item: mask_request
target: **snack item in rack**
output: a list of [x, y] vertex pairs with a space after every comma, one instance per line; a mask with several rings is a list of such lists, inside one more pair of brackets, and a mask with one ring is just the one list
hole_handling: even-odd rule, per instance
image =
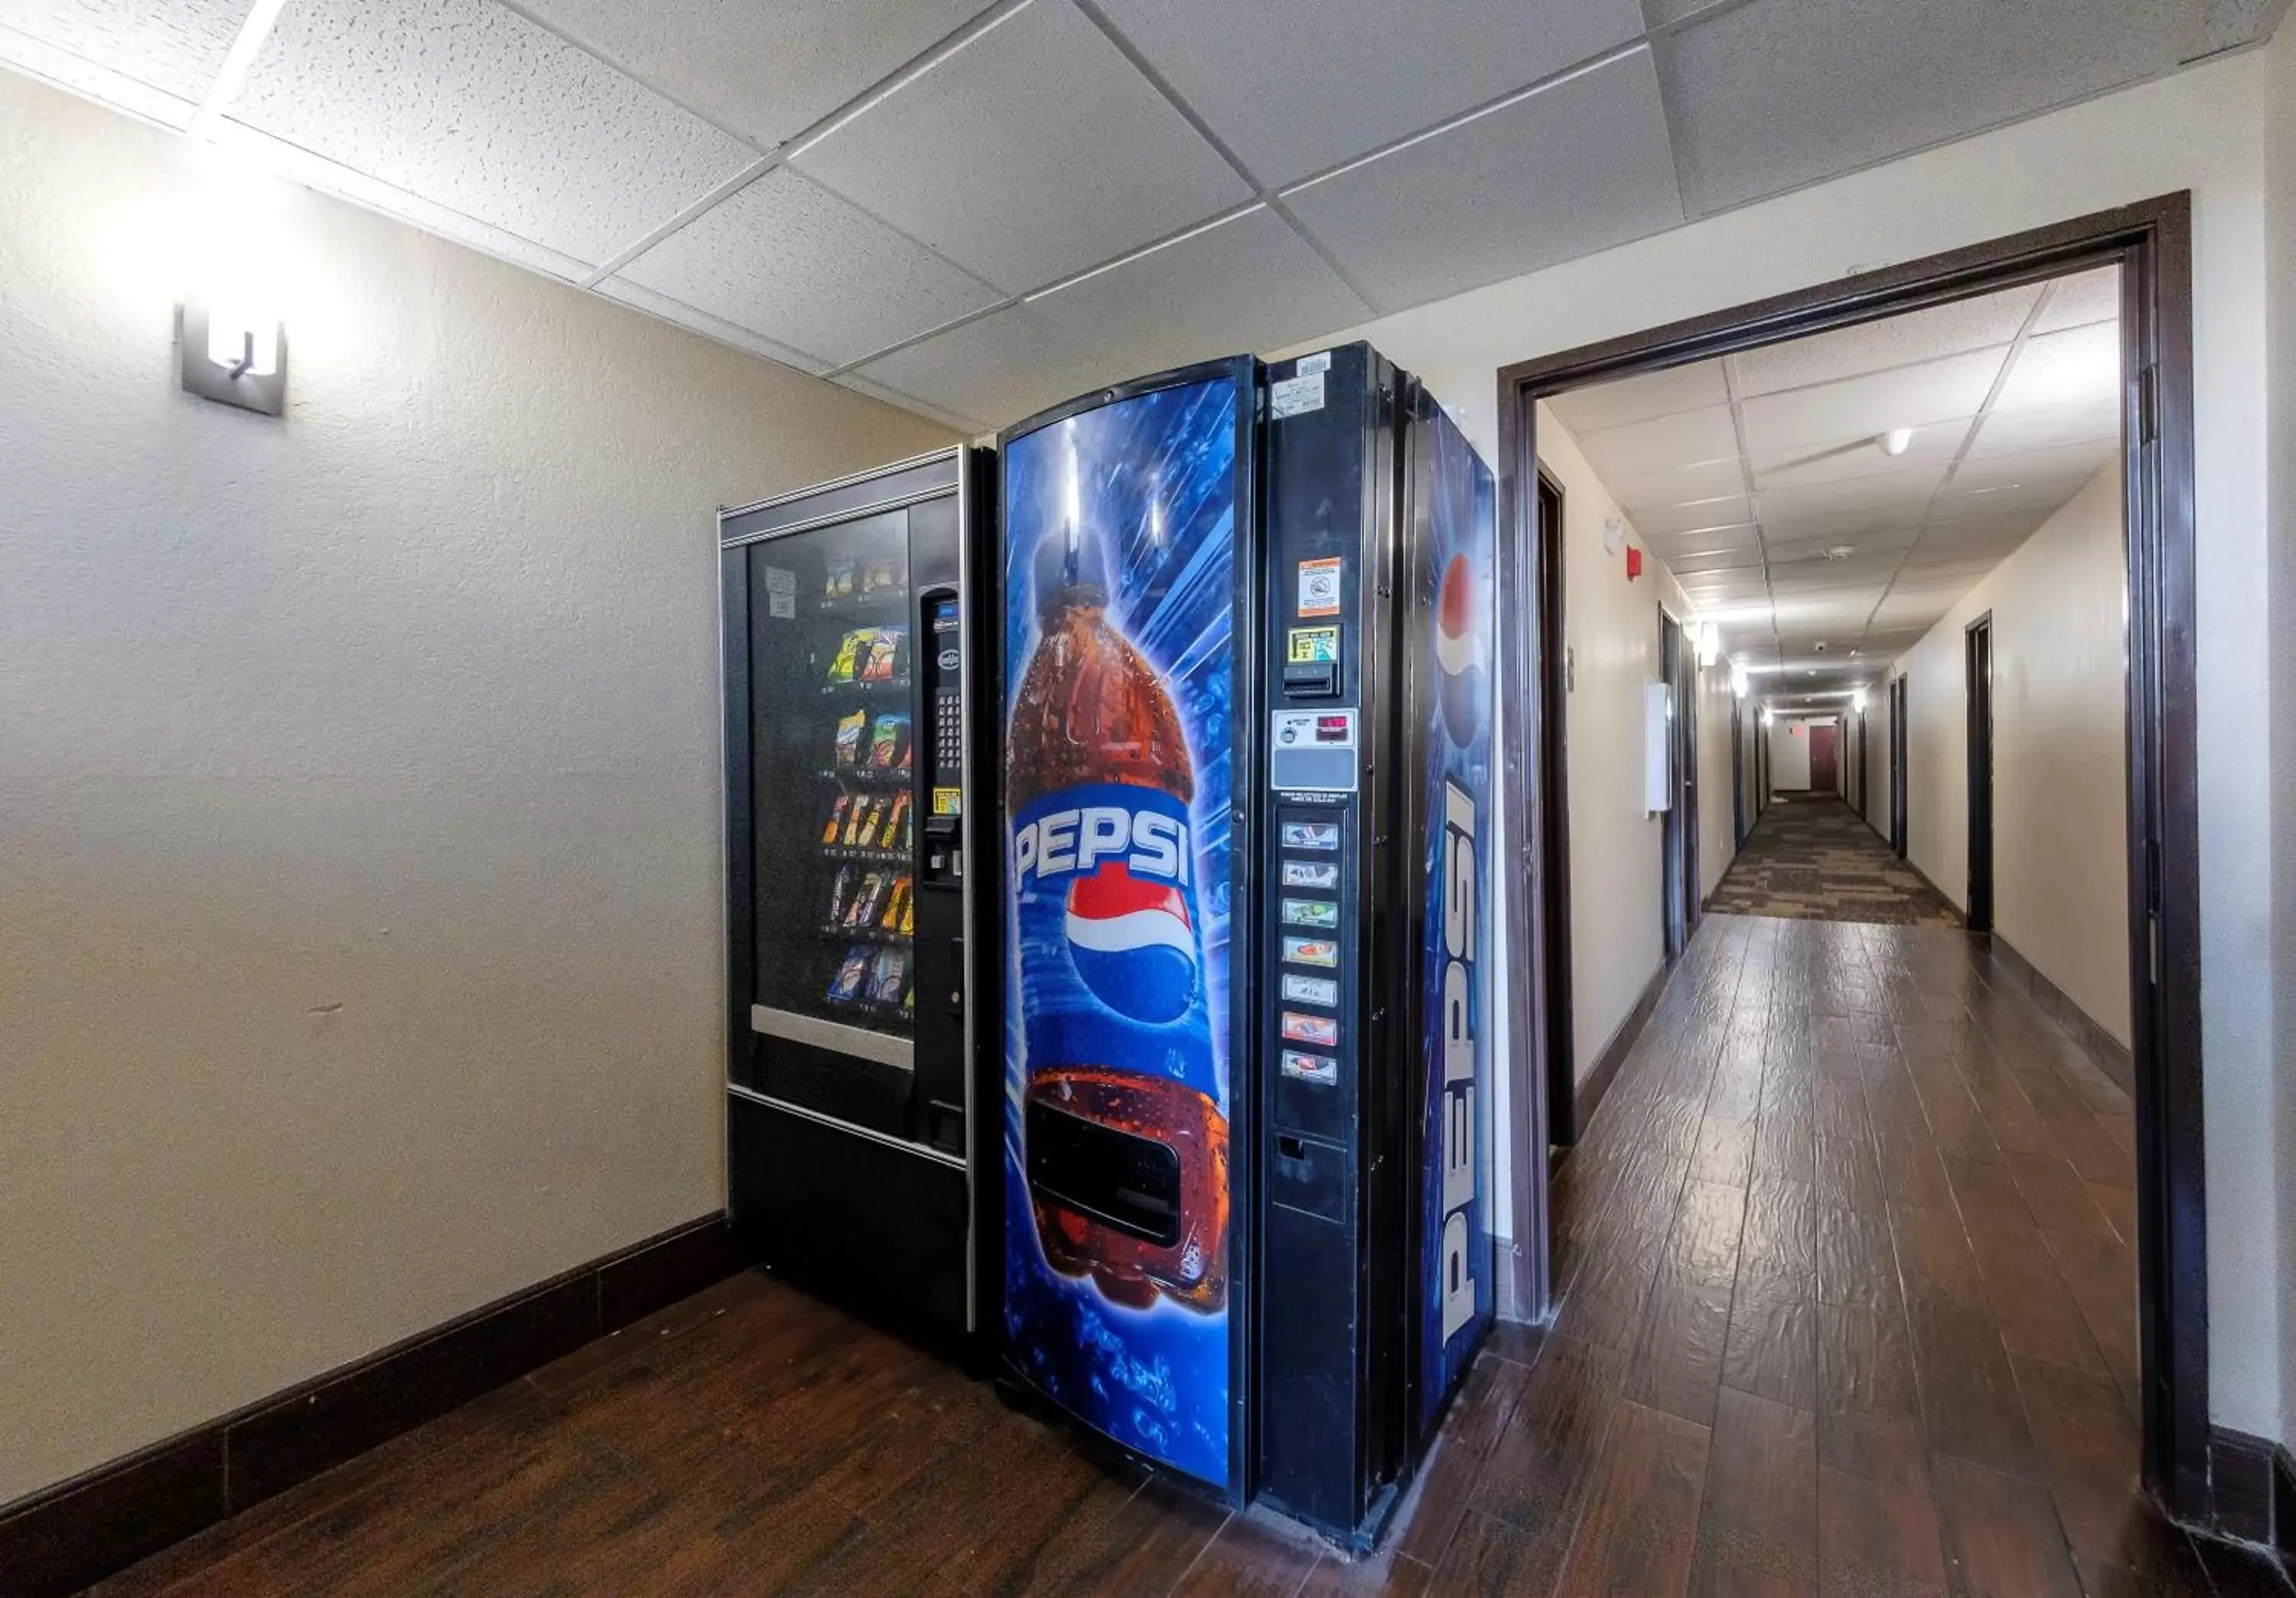
[[834, 750], [834, 762], [839, 766], [852, 766], [858, 761], [867, 721], [867, 713], [864, 710], [857, 710], [849, 716], [840, 718], [836, 725]]
[[828, 914], [824, 924], [833, 927], [840, 924], [853, 883], [854, 867], [848, 865], [840, 867], [832, 886]]
[[861, 817], [860, 825], [851, 840], [857, 848], [869, 848], [875, 847], [885, 803], [882, 796], [864, 796], [857, 799], [857, 808]]
[[838, 843], [840, 832], [845, 822], [850, 801], [850, 796], [840, 794], [835, 801], [821, 838], [821, 843], [826, 847]]
[[910, 793], [906, 790], [900, 790], [893, 795], [883, 827], [880, 846], [889, 849], [906, 849], [909, 846], [906, 831], [910, 810]]
[[888, 681], [893, 678], [904, 634], [904, 628], [896, 627], [866, 630], [860, 651], [857, 676], [861, 681]]
[[873, 830], [873, 823], [870, 815], [870, 799], [865, 795], [857, 795], [853, 797], [842, 840], [844, 847], [861, 847], [861, 840], [865, 825]]
[[870, 951], [862, 946], [850, 948], [828, 988], [827, 997], [833, 1002], [844, 1002], [854, 998], [859, 994], [870, 971]]
[[853, 682], [860, 662], [875, 629], [852, 629], [843, 635], [828, 670], [828, 682], [833, 685]]
[[904, 936], [914, 936], [914, 896], [913, 888], [903, 898], [898, 930]]
[[889, 931], [902, 930], [913, 891], [912, 879], [905, 874], [894, 878], [884, 910], [878, 919], [880, 929]]
[[824, 589], [824, 598], [834, 599], [849, 596], [854, 593], [857, 563], [852, 558], [831, 561], [828, 564]]
[[877, 556], [863, 563], [860, 587], [865, 594], [900, 586], [903, 579], [901, 563], [893, 556]]
[[840, 924], [849, 929], [867, 926], [874, 914], [873, 907], [882, 890], [882, 874], [871, 871], [863, 876], [850, 898], [847, 901]]
[[872, 733], [868, 762], [873, 767], [889, 769], [894, 766], [898, 759], [905, 760], [909, 745], [909, 717], [906, 713], [888, 712], [878, 715]]
[[878, 952], [870, 980], [869, 996], [873, 1000], [890, 1004], [898, 1002], [906, 981], [907, 963], [905, 951], [897, 948], [887, 948]]

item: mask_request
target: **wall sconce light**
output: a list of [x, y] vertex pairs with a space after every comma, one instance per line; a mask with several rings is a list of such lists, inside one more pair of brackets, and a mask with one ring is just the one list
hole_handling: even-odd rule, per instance
[[1698, 636], [1698, 660], [1701, 667], [1710, 668], [1718, 663], [1719, 655], [1719, 640], [1718, 628], [1712, 621], [1700, 623]]
[[1851, 709], [1856, 712], [1862, 714], [1866, 710], [1867, 698], [1865, 689], [1861, 688], [1853, 692], [1851, 699]]
[[1764, 709], [1761, 717], [1762, 725], [1766, 728], [1775, 725], [1775, 714], [1771, 709]]
[[1751, 677], [1745, 666], [1734, 666], [1731, 676], [1731, 684], [1734, 696], [1742, 700], [1749, 693]]
[[179, 342], [182, 387], [185, 391], [225, 404], [274, 416], [283, 414], [288, 350], [283, 324], [277, 317], [246, 308], [211, 305], [191, 298], [183, 304]]

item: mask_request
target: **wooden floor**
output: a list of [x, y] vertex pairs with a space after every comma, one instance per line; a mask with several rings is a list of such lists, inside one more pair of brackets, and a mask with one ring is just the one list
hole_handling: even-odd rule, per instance
[[2284, 1591], [2252, 1552], [2194, 1541], [2152, 1513], [2136, 1492], [2130, 1121], [2126, 1101], [2023, 998], [1992, 987], [1962, 934], [1910, 928], [1710, 917], [1584, 1139], [1556, 1174], [1560, 1316], [1545, 1336], [1504, 1327], [1480, 1359], [1387, 1550], [1353, 1567], [1259, 1516], [1230, 1519], [1164, 1484], [1111, 1471], [946, 1365], [762, 1275], [742, 1275], [148, 1561], [102, 1589], [111, 1594], [2222, 1594]]

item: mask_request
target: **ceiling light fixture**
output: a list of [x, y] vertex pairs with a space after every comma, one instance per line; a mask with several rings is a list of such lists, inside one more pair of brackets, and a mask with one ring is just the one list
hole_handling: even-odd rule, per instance
[[1894, 458], [1904, 455], [1909, 448], [1913, 438], [1913, 430], [1908, 427], [1900, 427], [1889, 430], [1876, 436], [1875, 442], [1884, 456]]

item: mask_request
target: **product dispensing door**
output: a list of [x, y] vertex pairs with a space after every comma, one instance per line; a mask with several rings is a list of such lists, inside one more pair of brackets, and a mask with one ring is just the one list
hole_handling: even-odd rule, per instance
[[976, 1328], [979, 1308], [973, 1161], [980, 1122], [972, 1084], [969, 904], [972, 620], [966, 602], [987, 458], [960, 447], [720, 515], [725, 684], [728, 891], [728, 1145], [730, 1217], [742, 1244], [769, 1265], [927, 1330], [961, 1336]]

